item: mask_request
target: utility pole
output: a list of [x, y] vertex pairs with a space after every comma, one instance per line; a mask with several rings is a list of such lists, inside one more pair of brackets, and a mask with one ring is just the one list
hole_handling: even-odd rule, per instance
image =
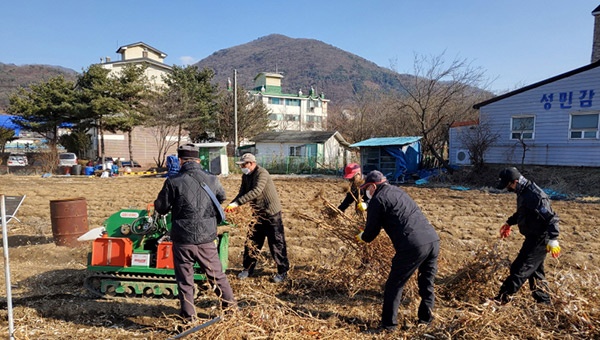
[[238, 112], [237, 105], [237, 71], [238, 70], [234, 69], [234, 76], [233, 74], [234, 82], [234, 88], [233, 92], [234, 104], [234, 156], [238, 156], [238, 120], [237, 116]]

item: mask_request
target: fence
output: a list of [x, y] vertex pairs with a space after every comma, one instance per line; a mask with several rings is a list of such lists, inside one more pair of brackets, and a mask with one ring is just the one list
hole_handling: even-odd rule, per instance
[[[315, 157], [283, 156], [265, 156], [257, 155], [257, 164], [266, 169], [272, 174], [316, 174], [341, 175], [344, 166], [343, 159], [330, 160], [327, 164], [324, 164]], [[230, 172], [235, 173], [241, 173], [239, 166], [235, 162], [238, 158], [229, 157], [229, 164]]]

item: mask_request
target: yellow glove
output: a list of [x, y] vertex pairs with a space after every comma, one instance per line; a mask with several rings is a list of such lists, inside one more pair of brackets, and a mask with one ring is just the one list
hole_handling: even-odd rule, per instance
[[364, 243], [366, 242], [362, 240], [363, 231], [361, 231], [361, 232], [355, 235], [355, 240], [359, 243]]
[[547, 252], [550, 252], [552, 257], [554, 258], [558, 258], [560, 256], [561, 248], [559, 245], [559, 244], [558, 240], [550, 240], [547, 244]]
[[226, 213], [233, 212], [238, 206], [239, 205], [235, 202], [233, 202], [229, 204], [224, 210]]
[[362, 212], [366, 211], [368, 206], [367, 205], [365, 202], [361, 202], [357, 204], [357, 210], [361, 211]]

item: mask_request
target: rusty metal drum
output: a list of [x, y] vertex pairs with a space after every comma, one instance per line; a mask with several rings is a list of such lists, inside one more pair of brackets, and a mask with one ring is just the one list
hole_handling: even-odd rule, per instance
[[87, 203], [84, 197], [56, 200], [50, 200], [50, 211], [53, 237], [54, 243], [58, 246], [76, 247], [81, 245], [77, 238], [87, 232], [89, 228], [88, 224]]

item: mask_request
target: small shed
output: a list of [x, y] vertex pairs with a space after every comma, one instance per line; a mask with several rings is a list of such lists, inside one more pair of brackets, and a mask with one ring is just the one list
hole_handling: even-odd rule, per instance
[[207, 143], [195, 143], [193, 144], [199, 148], [199, 156], [201, 163], [203, 169], [215, 175], [221, 175], [226, 176], [229, 174], [227, 153], [227, 148], [228, 142], [209, 142]]
[[405, 176], [413, 174], [417, 172], [421, 163], [422, 157], [421, 143], [420, 141], [422, 137], [416, 136], [410, 136], [406, 137], [382, 137], [372, 138], [352, 144], [351, 147], [358, 147], [360, 151], [361, 166], [363, 173], [367, 173], [373, 170], [379, 170], [387, 177], [389, 181], [403, 181]]
[[349, 144], [338, 131], [270, 131], [264, 132], [254, 137], [256, 155], [264, 162], [271, 162], [274, 160], [291, 157], [304, 160], [307, 162], [314, 162], [316, 167], [327, 167], [338, 168], [343, 166], [342, 162], [350, 157], [349, 152]]

